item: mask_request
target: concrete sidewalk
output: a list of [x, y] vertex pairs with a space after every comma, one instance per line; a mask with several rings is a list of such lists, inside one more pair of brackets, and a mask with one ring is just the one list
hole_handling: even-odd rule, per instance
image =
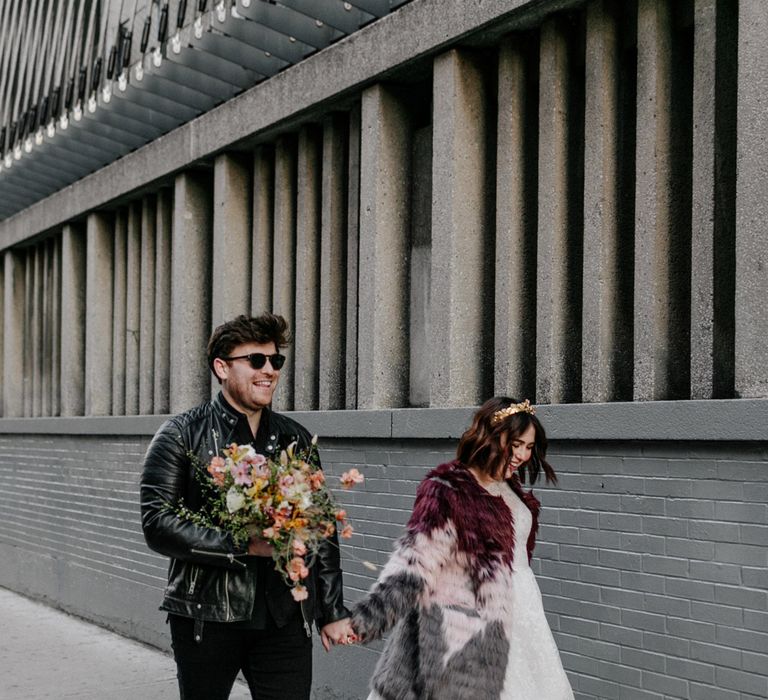
[[[5, 700], [28, 700], [74, 698], [81, 700], [170, 700], [179, 698], [174, 660], [166, 654], [4, 589], [0, 588], [0, 670], [0, 699]], [[244, 686], [237, 683], [230, 696], [231, 700], [250, 700], [250, 694]]]

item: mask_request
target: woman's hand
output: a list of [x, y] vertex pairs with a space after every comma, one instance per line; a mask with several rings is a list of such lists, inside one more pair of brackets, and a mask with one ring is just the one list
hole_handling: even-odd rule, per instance
[[326, 652], [329, 651], [332, 644], [338, 644], [343, 645], [352, 644], [357, 641], [357, 637], [352, 626], [349, 618], [345, 618], [326, 624], [321, 630], [321, 640]]

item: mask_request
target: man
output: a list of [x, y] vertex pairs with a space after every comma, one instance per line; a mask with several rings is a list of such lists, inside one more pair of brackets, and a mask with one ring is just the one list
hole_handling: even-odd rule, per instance
[[141, 483], [142, 526], [148, 545], [171, 559], [162, 610], [168, 611], [181, 700], [216, 700], [228, 698], [238, 671], [242, 671], [255, 699], [309, 699], [312, 661], [311, 624], [316, 623], [327, 651], [332, 643], [347, 643], [352, 633], [343, 599], [337, 537], [322, 544], [306, 583], [310, 597], [298, 604], [273, 565], [271, 546], [254, 535], [245, 547], [237, 547], [230, 535], [179, 518], [168, 506], [182, 502], [193, 511], [200, 508], [203, 493], [196, 472], [227, 444], [252, 444], [257, 452], [270, 457], [297, 440], [300, 449], [309, 446], [311, 436], [300, 424], [269, 409], [285, 358], [279, 351], [289, 343], [287, 323], [282, 317], [267, 312], [253, 319], [242, 315], [214, 329], [207, 348], [209, 366], [222, 387], [214, 399], [169, 420], [159, 429], [147, 451]]

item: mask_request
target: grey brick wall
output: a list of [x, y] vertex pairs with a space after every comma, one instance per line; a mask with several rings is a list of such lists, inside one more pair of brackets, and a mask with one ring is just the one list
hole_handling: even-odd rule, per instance
[[[753, 700], [768, 697], [768, 450], [764, 443], [677, 443], [555, 441], [549, 450], [561, 484], [536, 489], [543, 504], [541, 531], [534, 562], [546, 610], [578, 699], [676, 698]], [[148, 437], [2, 435], [0, 443], [0, 585], [37, 597], [134, 637], [168, 648], [162, 615], [157, 612], [167, 562], [147, 550], [140, 531], [137, 492], [141, 459]], [[455, 443], [447, 440], [337, 439], [321, 441], [326, 470], [333, 475], [355, 465], [366, 474], [366, 486], [339, 495], [357, 530], [345, 549], [347, 599], [357, 599], [374, 580], [359, 558], [382, 564], [408, 516], [417, 484], [428, 468], [451, 457]], [[329, 656], [317, 654], [316, 698], [362, 698], [377, 655], [377, 648], [336, 650]]]

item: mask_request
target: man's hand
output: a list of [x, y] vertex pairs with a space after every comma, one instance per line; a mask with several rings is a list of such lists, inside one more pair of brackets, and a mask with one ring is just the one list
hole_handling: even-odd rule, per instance
[[250, 539], [248, 545], [248, 554], [250, 555], [266, 557], [272, 557], [274, 549], [272, 545], [267, 542], [257, 535], [253, 535]]
[[345, 618], [326, 624], [321, 630], [321, 641], [327, 653], [330, 649], [332, 644], [340, 644], [342, 645], [351, 644], [357, 641], [357, 636], [352, 626], [349, 618]]

